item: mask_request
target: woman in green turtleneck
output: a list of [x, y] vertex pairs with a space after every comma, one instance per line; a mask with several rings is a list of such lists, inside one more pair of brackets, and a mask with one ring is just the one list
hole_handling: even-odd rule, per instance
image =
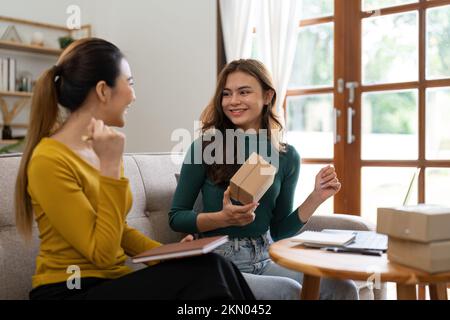
[[[276, 93], [270, 76], [264, 65], [255, 60], [235, 60], [227, 65], [219, 76], [215, 95], [201, 116], [203, 137], [193, 142], [184, 162], [169, 215], [170, 225], [175, 231], [198, 234], [202, 236], [228, 235], [231, 240], [216, 251], [231, 259], [246, 276], [249, 284], [258, 299], [281, 299], [298, 298], [303, 275], [276, 265], [269, 257], [268, 248], [273, 239], [278, 240], [295, 235], [308, 220], [320, 204], [337, 193], [340, 189], [341, 185], [332, 166], [325, 167], [317, 174], [314, 189], [307, 199], [297, 208], [293, 209], [293, 201], [300, 168], [300, 156], [293, 147], [279, 140], [282, 126], [273, 110], [276, 99]], [[258, 203], [243, 205], [231, 200], [228, 186], [231, 178], [251, 153], [256, 151], [278, 169], [273, 184]], [[352, 281], [343, 281], [323, 279], [321, 289], [321, 299], [358, 299], [357, 289]], [[194, 203], [201, 190], [204, 208], [199, 212], [193, 210]], [[207, 135], [211, 129], [215, 130], [211, 136]], [[230, 134], [237, 138], [230, 139]]]

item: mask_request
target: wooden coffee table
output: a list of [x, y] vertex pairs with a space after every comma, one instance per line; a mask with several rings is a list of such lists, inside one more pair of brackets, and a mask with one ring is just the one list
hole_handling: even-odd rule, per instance
[[407, 267], [388, 261], [386, 253], [382, 257], [357, 254], [329, 252], [317, 249], [310, 249], [286, 239], [274, 243], [270, 246], [269, 253], [273, 261], [284, 267], [304, 273], [303, 287], [301, 297], [301, 299], [319, 299], [320, 278], [350, 279], [355, 280], [377, 282], [395, 282], [397, 287], [397, 299], [402, 300], [416, 300], [416, 285], [421, 284], [429, 284], [430, 290], [430, 298], [434, 300], [447, 300], [447, 285], [450, 281], [450, 272], [445, 273], [431, 274]]

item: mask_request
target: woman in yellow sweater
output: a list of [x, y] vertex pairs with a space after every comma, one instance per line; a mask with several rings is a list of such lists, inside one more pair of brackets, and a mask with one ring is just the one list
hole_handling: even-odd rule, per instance
[[[119, 49], [105, 40], [90, 38], [75, 42], [65, 50], [55, 66], [45, 72], [35, 85], [29, 130], [16, 185], [16, 217], [18, 229], [27, 239], [31, 237], [33, 213], [39, 230], [40, 248], [32, 281], [31, 299], [238, 299], [254, 298], [241, 274], [233, 264], [214, 254], [205, 255], [200, 257], [167, 261], [135, 272], [125, 266], [126, 255], [131, 256], [160, 245], [126, 224], [126, 217], [133, 203], [128, 180], [123, 175], [122, 155], [124, 150], [125, 135], [111, 128], [124, 126], [124, 116], [135, 97], [130, 67]], [[79, 285], [72, 285], [73, 270], [79, 271]], [[66, 115], [64, 120], [57, 104], [65, 108]], [[181, 241], [190, 241], [190, 235]]]

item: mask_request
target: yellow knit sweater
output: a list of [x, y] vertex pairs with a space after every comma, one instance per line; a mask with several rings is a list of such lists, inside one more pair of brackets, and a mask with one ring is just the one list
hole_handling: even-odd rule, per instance
[[122, 176], [119, 180], [101, 176], [100, 172], [65, 145], [51, 138], [43, 138], [34, 151], [28, 167], [28, 190], [39, 230], [40, 247], [36, 262], [36, 270], [32, 280], [33, 288], [42, 285], [67, 281], [72, 274], [68, 272], [68, 266], [78, 266], [81, 271], [81, 277], [93, 277], [115, 279], [133, 271], [124, 265], [127, 255], [132, 256], [160, 245], [126, 224], [126, 217], [132, 205], [132, 196], [128, 180]]

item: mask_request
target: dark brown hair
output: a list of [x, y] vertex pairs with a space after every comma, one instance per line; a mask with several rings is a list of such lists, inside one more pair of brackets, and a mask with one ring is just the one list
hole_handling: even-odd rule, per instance
[[[271, 101], [263, 107], [260, 129], [267, 129], [267, 137], [278, 152], [284, 153], [286, 149], [286, 145], [281, 142], [281, 135], [283, 130], [283, 126], [279, 120], [275, 112], [276, 102], [276, 92], [270, 74], [262, 62], [252, 59], [241, 59], [233, 61], [226, 65], [219, 75], [214, 96], [201, 115], [202, 129], [203, 134], [212, 129], [219, 131], [224, 137], [227, 129], [238, 129], [224, 113], [222, 107], [223, 91], [225, 87], [228, 76], [232, 73], [240, 71], [247, 74], [255, 78], [261, 86], [264, 94], [270, 90], [274, 93]], [[216, 184], [226, 185], [240, 166], [235, 160], [234, 164], [215, 164], [206, 165], [207, 176]], [[225, 160], [227, 150], [232, 147], [226, 145], [224, 140], [224, 146], [223, 155]], [[236, 144], [233, 145], [235, 158], [237, 154]], [[203, 143], [204, 148], [213, 141]]]
[[16, 181], [15, 196], [16, 223], [18, 230], [28, 241], [31, 237], [32, 231], [33, 211], [30, 197], [27, 191], [28, 180], [27, 171], [30, 159], [35, 148], [42, 138], [52, 135], [61, 123], [60, 113], [58, 103], [70, 112], [76, 111], [83, 103], [92, 89], [101, 81], [105, 81], [109, 87], [114, 87], [117, 79], [120, 74], [120, 65], [123, 55], [116, 46], [104, 40], [95, 38], [87, 38], [72, 43], [61, 55], [56, 65], [44, 72], [38, 80], [35, 86], [31, 106], [30, 121], [25, 146], [20, 165], [18, 176]]

